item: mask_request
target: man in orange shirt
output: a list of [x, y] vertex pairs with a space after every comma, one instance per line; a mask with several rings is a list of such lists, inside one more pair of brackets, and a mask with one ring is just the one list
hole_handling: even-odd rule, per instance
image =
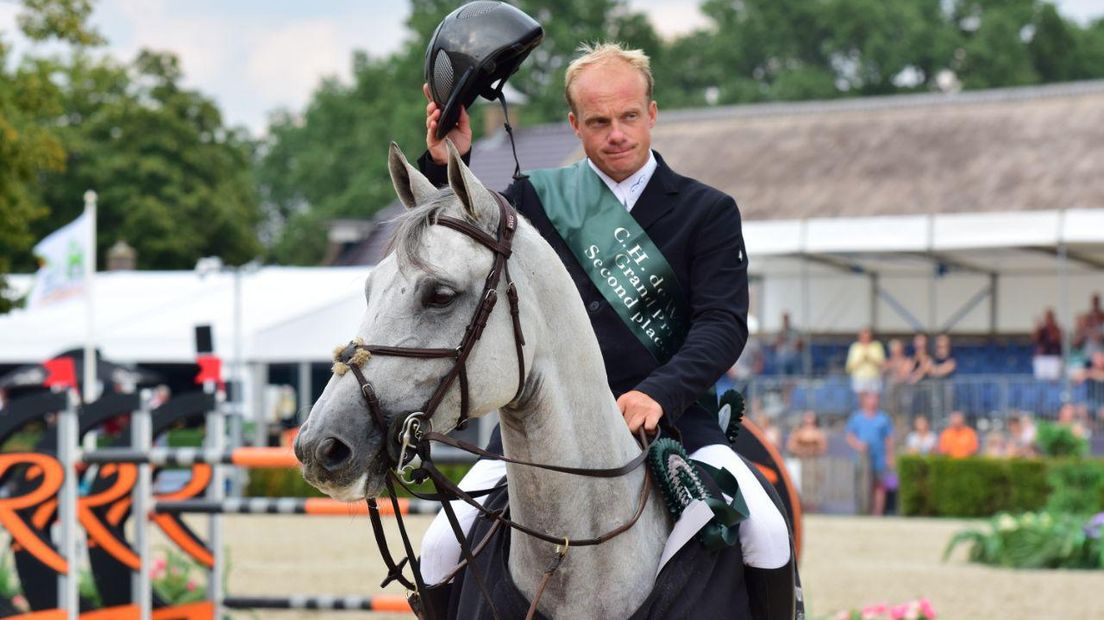
[[961, 411], [953, 411], [950, 416], [948, 427], [940, 434], [939, 443], [939, 452], [953, 458], [964, 458], [976, 454], [978, 449], [978, 439], [975, 431], [971, 428], [966, 426], [964, 416]]

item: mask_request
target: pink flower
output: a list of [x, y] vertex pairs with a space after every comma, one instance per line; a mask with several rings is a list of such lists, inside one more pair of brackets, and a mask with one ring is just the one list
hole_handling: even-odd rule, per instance
[[930, 602], [925, 598], [920, 598], [919, 601], [920, 610], [923, 614], [926, 620], [935, 620], [936, 616], [936, 613]]
[[195, 590], [197, 586], [194, 580], [189, 580], [186, 585], [187, 591], [191, 592]]
[[21, 609], [25, 609], [29, 606], [27, 600], [22, 594], [16, 594], [12, 599], [12, 604]]
[[155, 560], [151, 569], [151, 576], [155, 579], [161, 576], [164, 572], [167, 565], [165, 559], [159, 558]]
[[890, 620], [901, 620], [905, 617], [908, 612], [908, 606], [905, 604], [901, 604], [892, 607], [889, 612]]
[[888, 612], [888, 608], [886, 604], [874, 604], [866, 606], [862, 609], [862, 613], [864, 617], [869, 614], [873, 616], [882, 615]]

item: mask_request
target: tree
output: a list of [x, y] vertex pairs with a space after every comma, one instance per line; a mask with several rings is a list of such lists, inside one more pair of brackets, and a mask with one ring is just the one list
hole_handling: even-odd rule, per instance
[[[49, 212], [33, 190], [33, 183], [42, 172], [63, 170], [65, 161], [63, 148], [50, 122], [61, 110], [61, 89], [53, 82], [51, 65], [42, 63], [19, 63], [10, 71], [9, 47], [0, 39], [0, 170], [0, 312], [7, 312], [11, 305], [6, 295], [7, 283], [3, 275], [14, 269], [16, 257], [27, 252], [35, 240], [31, 225]], [[25, 35], [38, 42], [53, 39], [80, 45], [97, 44], [101, 37], [85, 23], [91, 10], [90, 0], [26, 0], [18, 21]]]
[[[353, 76], [350, 85], [327, 79], [320, 85], [301, 114], [284, 111], [274, 116], [256, 168], [261, 194], [272, 233], [269, 258], [283, 263], [314, 264], [322, 260], [326, 246], [326, 222], [336, 218], [366, 218], [395, 199], [387, 170], [387, 145], [394, 140], [412, 155], [424, 148], [424, 109], [421, 94], [425, 53], [430, 37], [442, 18], [458, 6], [454, 0], [414, 0], [407, 26], [412, 36], [400, 50], [384, 58], [371, 58], [360, 51], [353, 55]], [[526, 123], [564, 119], [566, 108], [563, 98], [563, 72], [580, 41], [617, 38], [660, 54], [660, 42], [643, 16], [629, 12], [622, 0], [556, 2], [551, 0], [527, 0], [518, 5], [545, 25], [545, 39], [509, 83], [529, 98], [522, 112]]]
[[37, 191], [52, 213], [34, 227], [40, 237], [77, 216], [81, 208], [80, 197], [90, 187], [99, 193], [97, 248], [100, 256], [118, 239], [124, 239], [138, 251], [138, 267], [149, 269], [190, 269], [201, 256], [217, 255], [233, 265], [246, 262], [262, 252], [256, 231], [261, 219], [252, 173], [253, 145], [243, 133], [224, 127], [220, 112], [209, 98], [179, 86], [182, 75], [175, 55], [142, 50], [132, 64], [124, 67], [109, 59], [98, 61], [78, 52], [59, 72], [64, 89], [56, 130], [67, 153], [67, 168], [42, 175]]
[[359, 51], [353, 58], [353, 83], [347, 85], [328, 79], [316, 90], [301, 117], [285, 111], [274, 118], [257, 167], [257, 175], [274, 234], [268, 257], [280, 263], [316, 264], [322, 259], [326, 244], [326, 223], [333, 218], [366, 218], [394, 199], [387, 169], [387, 146], [393, 139], [412, 153], [424, 140], [424, 107], [420, 104], [422, 51], [409, 46], [403, 54], [376, 60]]

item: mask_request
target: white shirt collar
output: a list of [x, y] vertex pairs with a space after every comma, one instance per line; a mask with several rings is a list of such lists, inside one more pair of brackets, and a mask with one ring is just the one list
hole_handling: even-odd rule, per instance
[[628, 211], [632, 209], [650, 180], [657, 166], [657, 162], [653, 152], [649, 151], [649, 157], [646, 163], [636, 172], [619, 183], [615, 181], [603, 172], [588, 158], [587, 162], [590, 167], [609, 188], [617, 199]]

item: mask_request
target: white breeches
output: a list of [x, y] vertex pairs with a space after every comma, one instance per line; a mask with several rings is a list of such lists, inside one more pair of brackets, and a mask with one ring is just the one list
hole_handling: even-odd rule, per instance
[[[789, 532], [784, 518], [743, 460], [726, 445], [717, 444], [703, 447], [691, 454], [691, 458], [718, 468], [725, 468], [735, 477], [748, 505], [750, 516], [740, 524], [739, 535], [745, 565], [770, 570], [781, 567], [790, 560]], [[426, 584], [436, 584], [442, 581], [460, 561], [460, 546], [454, 536], [444, 512], [436, 516], [423, 537], [421, 548], [421, 574]], [[500, 461], [479, 460], [458, 485], [462, 490], [471, 491], [493, 487], [506, 473], [506, 464]], [[469, 530], [477, 515], [476, 509], [459, 500], [451, 502], [461, 527], [465, 532]]]

